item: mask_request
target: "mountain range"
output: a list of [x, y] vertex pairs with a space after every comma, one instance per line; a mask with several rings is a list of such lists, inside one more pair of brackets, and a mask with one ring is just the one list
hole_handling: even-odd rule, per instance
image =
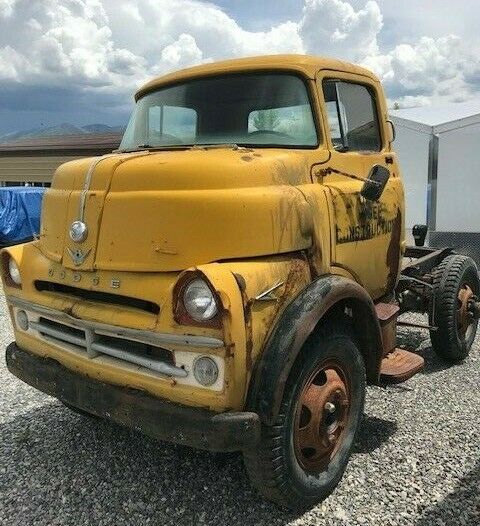
[[33, 139], [39, 137], [62, 135], [96, 134], [118, 133], [122, 133], [126, 127], [122, 126], [113, 126], [97, 123], [83, 126], [79, 126], [68, 123], [63, 123], [59, 125], [49, 126], [43, 126], [26, 130], [12, 132], [0, 135], [0, 143], [6, 143], [20, 140], [21, 139]]

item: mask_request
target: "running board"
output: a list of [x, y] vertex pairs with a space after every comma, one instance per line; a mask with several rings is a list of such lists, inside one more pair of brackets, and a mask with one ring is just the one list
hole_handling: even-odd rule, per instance
[[424, 361], [423, 357], [405, 350], [397, 348], [389, 353], [381, 362], [380, 375], [380, 379], [381, 383], [401, 383], [409, 379], [419, 372], [424, 368]]

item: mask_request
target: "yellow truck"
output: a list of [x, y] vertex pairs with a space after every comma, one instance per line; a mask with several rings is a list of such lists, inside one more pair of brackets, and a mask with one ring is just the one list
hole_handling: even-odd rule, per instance
[[423, 227], [417, 227], [418, 246], [406, 246], [404, 226], [404, 195], [384, 93], [378, 79], [366, 69], [340, 61], [312, 56], [276, 55], [212, 63], [169, 74], [145, 84], [135, 95], [136, 106], [119, 149], [106, 156], [72, 161], [60, 166], [44, 199], [39, 239], [1, 251], [2, 279], [16, 339], [6, 350], [7, 367], [15, 376], [80, 412], [107, 418], [163, 440], [218, 451], [242, 451], [251, 481], [265, 497], [290, 508], [307, 507], [328, 496], [342, 477], [362, 418], [366, 384], [404, 381], [423, 368], [422, 357], [396, 347], [397, 316], [405, 311], [427, 312], [433, 349], [451, 363], [463, 360], [470, 350], [478, 325], [480, 283], [474, 261], [449, 250], [423, 247]]

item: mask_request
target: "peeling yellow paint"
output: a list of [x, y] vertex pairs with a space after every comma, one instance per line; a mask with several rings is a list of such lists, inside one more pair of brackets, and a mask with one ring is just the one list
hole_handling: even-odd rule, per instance
[[[362, 68], [327, 59], [283, 56], [206, 65], [156, 80], [141, 89], [140, 94], [168, 82], [205, 74], [262, 70], [270, 63], [270, 69], [294, 71], [306, 78], [319, 127], [320, 146], [310, 149], [262, 148], [224, 148], [153, 152], [140, 155], [116, 154], [102, 160], [93, 171], [88, 189], [84, 190], [85, 176], [93, 160], [89, 159], [70, 162], [57, 169], [52, 186], [45, 197], [40, 241], [6, 249], [19, 264], [23, 282], [22, 290], [4, 286], [7, 293], [84, 319], [118, 326], [177, 335], [197, 335], [224, 339], [225, 346], [207, 351], [225, 358], [225, 390], [213, 394], [207, 389], [193, 388], [131, 368], [102, 364], [35, 339], [15, 329], [18, 345], [36, 354], [53, 357], [74, 371], [120, 385], [128, 385], [183, 404], [220, 410], [244, 408], [250, 376], [271, 331], [285, 307], [318, 276], [337, 273], [359, 282], [375, 300], [392, 290], [398, 275], [400, 258], [404, 248], [403, 189], [396, 157], [391, 149], [384, 94], [376, 77]], [[323, 79], [333, 77], [367, 84], [376, 95], [383, 146], [379, 153], [337, 152], [330, 141], [321, 85]], [[221, 324], [217, 327], [181, 325], [175, 321], [173, 291], [178, 280], [186, 270], [199, 272], [208, 280], [222, 302]], [[158, 315], [131, 307], [83, 299], [68, 294], [39, 291], [34, 283], [38, 280], [149, 301], [159, 306]], [[359, 194], [363, 182], [324, 170], [328, 167], [364, 178], [375, 163], [387, 167], [392, 175], [378, 204], [365, 201]], [[83, 193], [85, 199], [84, 218], [90, 231], [81, 249], [90, 251], [84, 262], [76, 266], [68, 251], [80, 247], [69, 238], [69, 225], [78, 218]], [[254, 299], [273, 286], [275, 290], [265, 299]], [[188, 351], [193, 348], [177, 346], [178, 350]]]

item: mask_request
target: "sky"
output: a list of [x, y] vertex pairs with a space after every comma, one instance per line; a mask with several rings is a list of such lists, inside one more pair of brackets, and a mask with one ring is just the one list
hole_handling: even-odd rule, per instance
[[228, 58], [289, 52], [333, 56], [364, 65], [375, 72], [383, 82], [391, 105], [395, 102], [404, 107], [480, 98], [480, 0], [217, 0], [210, 2], [195, 0], [0, 0], [0, 133], [68, 122], [79, 125], [98, 123], [124, 125], [133, 106], [133, 93], [145, 81], [166, 72], [204, 62]]

